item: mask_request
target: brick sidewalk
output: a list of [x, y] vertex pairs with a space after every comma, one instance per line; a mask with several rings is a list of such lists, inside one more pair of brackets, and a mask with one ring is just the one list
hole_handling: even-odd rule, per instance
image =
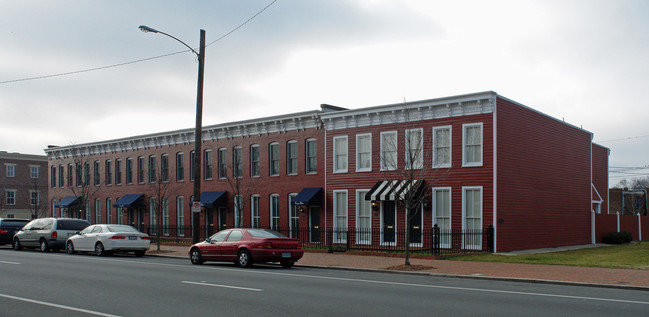
[[[415, 271], [420, 274], [485, 278], [492, 278], [536, 281], [602, 285], [614, 287], [631, 287], [649, 290], [649, 270], [617, 269], [578, 267], [554, 265], [543, 265], [500, 263], [437, 260], [413, 258], [411, 264], [428, 268]], [[404, 264], [404, 259], [399, 257], [391, 257], [358, 255], [343, 253], [331, 253], [305, 252], [304, 256], [295, 266], [307, 266], [329, 268], [383, 270]], [[174, 246], [162, 245], [160, 256], [180, 257], [188, 259], [187, 246]], [[147, 254], [156, 255], [156, 246], [152, 244], [151, 249]]]

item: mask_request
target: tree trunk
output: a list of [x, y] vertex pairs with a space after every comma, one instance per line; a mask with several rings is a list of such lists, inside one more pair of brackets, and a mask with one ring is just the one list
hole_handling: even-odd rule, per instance
[[407, 205], [409, 205], [409, 204], [406, 205], [405, 215], [406, 222], [405, 241], [405, 264], [406, 266], [410, 266], [410, 242], [409, 244], [410, 236], [410, 227], [409, 223], [410, 217], [410, 208]]

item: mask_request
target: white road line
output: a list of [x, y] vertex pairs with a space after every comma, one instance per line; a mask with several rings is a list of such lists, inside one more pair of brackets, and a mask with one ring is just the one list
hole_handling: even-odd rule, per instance
[[0, 261], [0, 263], [7, 264], [11, 264], [18, 265], [21, 264], [17, 262], [1, 261]]
[[213, 284], [201, 282], [181, 281], [181, 283], [189, 284], [206, 286], [215, 287], [227, 288], [243, 290], [254, 291], [260, 292], [264, 290], [260, 289], [250, 288], [225, 285]]
[[4, 294], [0, 294], [0, 297], [21, 301], [42, 305], [47, 306], [73, 311], [94, 315], [98, 316], [109, 317], [121, 317], [121, 316], [94, 311], [78, 308], [51, 303], [35, 300], [23, 298]]

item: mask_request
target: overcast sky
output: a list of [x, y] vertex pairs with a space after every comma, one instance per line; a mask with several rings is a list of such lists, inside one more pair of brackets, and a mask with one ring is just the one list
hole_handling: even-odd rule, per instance
[[[0, 150], [41, 155], [48, 144], [71, 145], [193, 127], [195, 118], [197, 59], [191, 52], [105, 69], [32, 80], [23, 79], [92, 69], [145, 59], [184, 50], [185, 46], [160, 34], [144, 33], [137, 29], [142, 24], [169, 33], [193, 47], [199, 46], [199, 29], [206, 29], [206, 57], [203, 125], [318, 109], [322, 102], [352, 109], [490, 90], [594, 133], [594, 141], [611, 149], [610, 164], [612, 173], [619, 167], [649, 166], [649, 1], [614, 0], [496, 1], [278, 0], [244, 26], [235, 29], [270, 4], [273, 0], [227, 1], [145, 1], [115, 0], [109, 1], [0, 1]], [[611, 173], [611, 186], [624, 177], [649, 175], [649, 170], [630, 170], [628, 174]]]

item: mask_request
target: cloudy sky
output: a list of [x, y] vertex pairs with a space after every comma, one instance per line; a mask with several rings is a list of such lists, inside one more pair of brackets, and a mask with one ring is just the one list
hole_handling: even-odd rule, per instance
[[[111, 1], [1, 1], [0, 10], [0, 150], [40, 155], [48, 144], [70, 145], [194, 127], [197, 61], [191, 51], [136, 63], [129, 63], [185, 50], [183, 45], [163, 35], [139, 32], [141, 23], [173, 35], [195, 48], [199, 45], [199, 29], [207, 31], [203, 125], [316, 109], [323, 103], [354, 108], [411, 101], [490, 90], [594, 133], [596, 142], [610, 148], [611, 186], [624, 177], [649, 176], [649, 170], [635, 169], [649, 165], [649, 21], [649, 1], [547, 0], [532, 1], [340, 0], [152, 1], [115, 0]], [[270, 4], [260, 15], [243, 24]], [[46, 76], [77, 72], [61, 76]]]

